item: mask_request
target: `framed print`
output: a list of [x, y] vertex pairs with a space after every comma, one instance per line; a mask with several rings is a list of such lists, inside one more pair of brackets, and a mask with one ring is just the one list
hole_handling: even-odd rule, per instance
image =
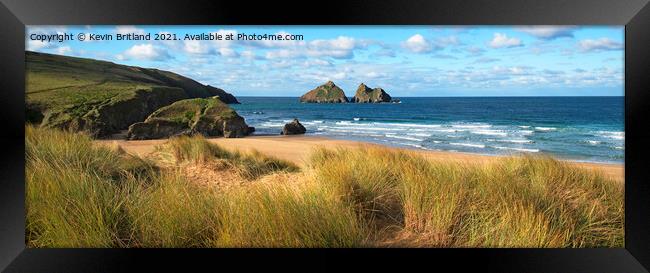
[[258, 260], [240, 266], [266, 269], [296, 260], [334, 269], [343, 260], [364, 268], [414, 268], [430, 263], [475, 270], [529, 272], [646, 272], [650, 262], [648, 244], [646, 146], [647, 77], [650, 10], [646, 1], [582, 1], [546, 3], [531, 1], [458, 1], [446, 3], [403, 1], [327, 3], [314, 7], [285, 3], [181, 2], [1, 1], [2, 31], [3, 144], [0, 266], [8, 272], [57, 271], [126, 271], [214, 266], [214, 262], [236, 265], [240, 259]]

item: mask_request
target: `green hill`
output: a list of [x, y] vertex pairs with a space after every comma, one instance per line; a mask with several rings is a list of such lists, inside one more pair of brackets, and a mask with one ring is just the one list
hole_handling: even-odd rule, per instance
[[171, 72], [116, 64], [111, 62], [26, 51], [26, 113], [28, 122], [40, 124], [44, 127], [52, 127], [68, 129], [76, 131], [88, 131], [95, 136], [102, 137], [126, 129], [133, 123], [142, 121], [157, 109], [179, 100], [190, 98], [203, 98], [217, 96], [225, 103], [238, 103], [237, 99], [232, 95], [219, 88], [201, 84], [193, 80]]

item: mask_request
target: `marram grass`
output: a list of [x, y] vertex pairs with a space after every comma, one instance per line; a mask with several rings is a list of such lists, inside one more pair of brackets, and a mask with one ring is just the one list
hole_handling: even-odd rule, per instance
[[[364, 247], [387, 246], [428, 247], [623, 247], [624, 235], [623, 185], [596, 172], [584, 169], [547, 157], [528, 156], [504, 157], [487, 164], [434, 161], [402, 150], [364, 146], [355, 149], [315, 149], [308, 165], [302, 170], [290, 163], [258, 153], [230, 152], [199, 137], [173, 138], [157, 149], [152, 158], [145, 159], [130, 155], [116, 145], [109, 147], [94, 145], [88, 135], [26, 126], [26, 240], [29, 247]], [[189, 181], [180, 170], [184, 165], [205, 164], [214, 161], [224, 162], [241, 180], [241, 186], [218, 190]]]

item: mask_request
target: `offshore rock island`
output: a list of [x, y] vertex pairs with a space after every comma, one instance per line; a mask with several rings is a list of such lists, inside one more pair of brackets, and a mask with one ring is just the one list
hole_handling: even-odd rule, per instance
[[357, 89], [356, 93], [353, 99], [354, 103], [372, 103], [391, 102], [392, 99], [390, 95], [385, 92], [382, 88], [375, 88], [373, 89], [367, 86], [362, 82]]
[[342, 89], [335, 85], [332, 81], [328, 81], [328, 82], [306, 93], [300, 97], [300, 102], [313, 103], [345, 103], [350, 102]]
[[346, 96], [344, 91], [333, 83], [332, 81], [328, 81], [328, 82], [306, 93], [300, 97], [300, 102], [311, 103], [345, 103], [349, 102], [360, 103], [373, 103], [392, 102], [394, 101], [388, 93], [383, 88], [371, 88], [362, 83], [358, 87], [355, 95], [350, 101]]

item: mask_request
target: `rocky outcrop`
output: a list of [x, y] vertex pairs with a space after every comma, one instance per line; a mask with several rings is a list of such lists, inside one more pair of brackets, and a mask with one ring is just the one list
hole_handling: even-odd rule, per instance
[[41, 126], [51, 128], [63, 128], [74, 131], [85, 131], [96, 137], [106, 136], [118, 131], [124, 129], [129, 125], [143, 120], [150, 114], [161, 107], [168, 105], [176, 101], [186, 98], [185, 94], [182, 89], [178, 88], [162, 87], [141, 87], [134, 91], [133, 95], [126, 98], [114, 99], [110, 99], [89, 105], [72, 105], [61, 108], [56, 108], [50, 109], [44, 112], [44, 116], [41, 122]]
[[292, 122], [285, 124], [281, 133], [283, 135], [288, 135], [305, 134], [306, 132], [306, 128], [300, 123], [298, 119], [294, 119]]
[[187, 99], [175, 102], [170, 105], [160, 108], [153, 113], [143, 122], [134, 123], [128, 128], [127, 139], [132, 140], [155, 139], [164, 138], [182, 135], [191, 135], [200, 134], [206, 136], [221, 136], [229, 138], [243, 137], [251, 133], [254, 129], [246, 124], [243, 118], [232, 109], [216, 97], [206, 98]]
[[300, 102], [311, 103], [345, 103], [349, 101], [342, 89], [335, 85], [332, 81], [328, 81], [328, 82], [306, 93], [300, 97]]
[[104, 61], [32, 52], [26, 51], [26, 115], [27, 121], [47, 127], [89, 132], [96, 137], [103, 137], [127, 129], [129, 125], [143, 120], [157, 109], [179, 100], [191, 98], [204, 98], [218, 96], [224, 103], [239, 103], [234, 96], [219, 88], [201, 84], [189, 78], [170, 72], [161, 70], [122, 65]]
[[357, 89], [356, 93], [353, 99], [354, 103], [374, 103], [391, 102], [392, 97], [381, 88], [375, 88], [373, 89], [367, 86], [362, 82]]

